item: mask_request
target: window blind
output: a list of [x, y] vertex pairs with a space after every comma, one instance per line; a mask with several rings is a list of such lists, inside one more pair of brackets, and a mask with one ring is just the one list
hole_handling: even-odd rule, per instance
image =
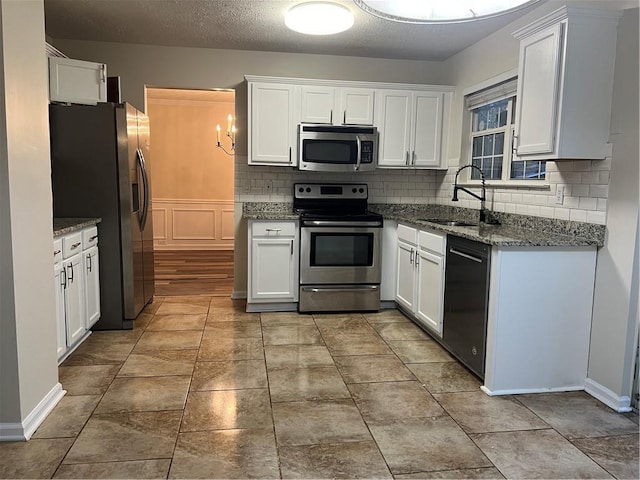
[[515, 77], [506, 81], [470, 94], [465, 97], [465, 100], [467, 109], [471, 110], [500, 99], [515, 96], [517, 89], [517, 77]]

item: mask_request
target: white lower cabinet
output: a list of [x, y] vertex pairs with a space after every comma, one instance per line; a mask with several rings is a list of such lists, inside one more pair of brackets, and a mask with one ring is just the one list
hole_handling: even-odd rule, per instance
[[444, 292], [444, 250], [447, 236], [428, 231], [420, 231], [414, 228], [403, 225], [398, 225], [396, 302], [418, 322], [440, 337], [442, 333], [442, 327]]
[[97, 243], [97, 227], [90, 227], [82, 231], [75, 232], [54, 240], [54, 279], [57, 331], [57, 352], [59, 361], [63, 360], [90, 334], [89, 329], [100, 317], [99, 257]]
[[248, 291], [248, 310], [257, 310], [261, 307], [252, 304], [275, 304], [292, 303], [298, 301], [298, 288], [299, 244], [298, 225], [297, 221], [272, 221], [250, 220], [249, 226]]

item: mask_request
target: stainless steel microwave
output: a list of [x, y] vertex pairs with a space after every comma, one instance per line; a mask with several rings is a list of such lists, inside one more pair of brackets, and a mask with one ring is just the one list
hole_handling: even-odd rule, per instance
[[378, 131], [376, 127], [368, 126], [340, 126], [309, 124], [299, 124], [298, 129], [298, 169], [306, 171], [346, 172], [370, 171], [375, 169], [377, 161], [378, 149]]

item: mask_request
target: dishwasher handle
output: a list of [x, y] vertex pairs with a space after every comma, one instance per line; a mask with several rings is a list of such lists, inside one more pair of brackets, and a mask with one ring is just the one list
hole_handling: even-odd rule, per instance
[[449, 252], [452, 254], [460, 256], [478, 263], [483, 263], [483, 259], [478, 257], [473, 256], [450, 247]]

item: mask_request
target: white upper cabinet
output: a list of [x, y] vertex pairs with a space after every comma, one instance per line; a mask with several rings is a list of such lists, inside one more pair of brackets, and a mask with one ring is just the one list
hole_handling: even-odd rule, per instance
[[105, 64], [58, 57], [49, 57], [49, 94], [51, 102], [58, 102], [82, 104], [95, 104], [107, 101], [106, 88], [107, 77]]
[[378, 106], [376, 122], [380, 131], [379, 152], [379, 166], [384, 167], [409, 168], [444, 168], [446, 160], [443, 148], [447, 141], [449, 115], [452, 92], [426, 91], [380, 90], [376, 101]]
[[520, 42], [520, 49], [514, 147], [516, 156], [522, 159], [540, 160], [549, 159], [601, 159], [611, 154], [608, 143], [618, 18], [620, 12], [564, 7], [513, 33]]
[[296, 125], [294, 121], [294, 85], [267, 83], [249, 83], [248, 87], [249, 93], [248, 107], [249, 111], [248, 134], [248, 164], [256, 165], [295, 166], [297, 157], [295, 145], [296, 133]]
[[325, 86], [304, 85], [300, 89], [300, 122], [307, 123], [341, 125], [373, 125], [374, 117], [374, 90], [363, 88], [348, 88]]

